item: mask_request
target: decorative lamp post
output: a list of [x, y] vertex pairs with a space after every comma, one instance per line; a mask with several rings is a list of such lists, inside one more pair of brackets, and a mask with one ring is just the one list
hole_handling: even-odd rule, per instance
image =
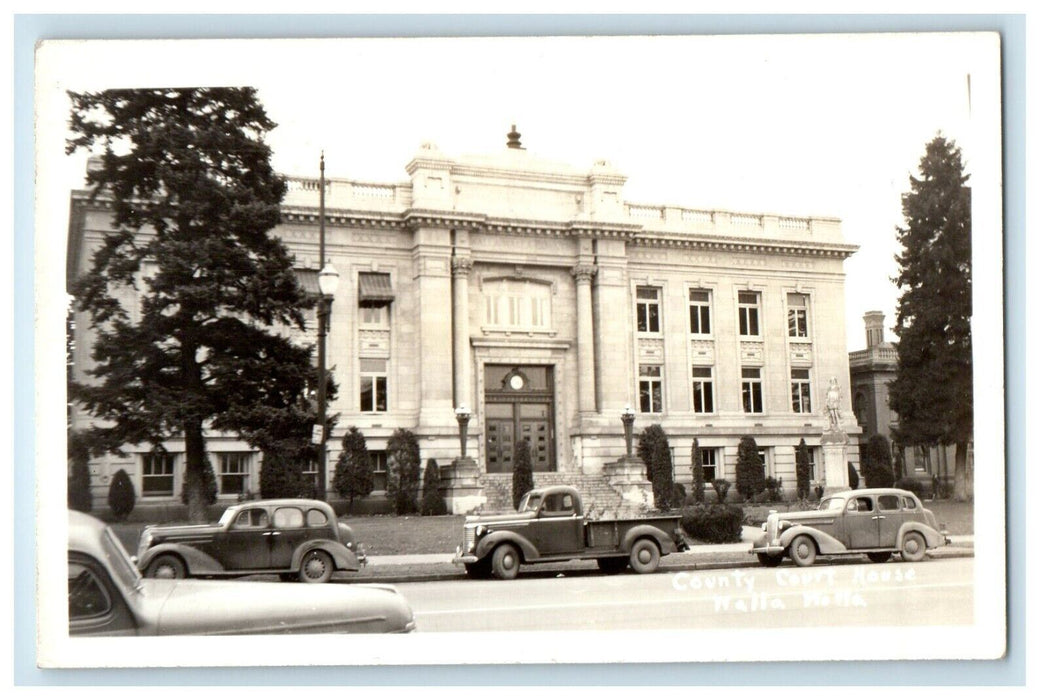
[[463, 404], [458, 407], [455, 411], [455, 415], [459, 426], [460, 452], [460, 458], [466, 459], [467, 437], [467, 432], [468, 426], [471, 416], [469, 409]]
[[330, 320], [332, 302], [339, 282], [339, 275], [336, 269], [328, 262], [319, 273], [318, 280], [321, 296], [317, 311], [318, 317], [318, 375], [317, 396], [319, 425], [314, 430], [314, 441], [318, 442], [318, 484], [320, 499], [326, 499], [327, 490], [326, 467], [326, 408], [327, 371], [326, 364], [326, 338]]
[[621, 417], [625, 432], [626, 448], [626, 457], [631, 458], [633, 455], [633, 426], [635, 419], [635, 411], [631, 406], [627, 405], [622, 412]]

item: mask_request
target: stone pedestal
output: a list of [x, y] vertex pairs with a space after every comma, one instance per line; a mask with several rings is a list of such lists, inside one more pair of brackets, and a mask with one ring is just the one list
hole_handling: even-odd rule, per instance
[[477, 512], [485, 505], [486, 501], [480, 481], [481, 472], [475, 460], [469, 457], [455, 459], [450, 465], [441, 466], [441, 491], [449, 513], [456, 515]]
[[823, 433], [820, 442], [822, 449], [825, 478], [825, 495], [840, 491], [850, 489], [846, 459], [846, 452], [848, 440], [847, 434], [839, 430], [830, 430]]
[[646, 477], [646, 467], [642, 460], [634, 456], [624, 456], [613, 462], [604, 463], [604, 473], [608, 479], [609, 484], [621, 495], [624, 505], [645, 509], [653, 508], [653, 492], [651, 483]]

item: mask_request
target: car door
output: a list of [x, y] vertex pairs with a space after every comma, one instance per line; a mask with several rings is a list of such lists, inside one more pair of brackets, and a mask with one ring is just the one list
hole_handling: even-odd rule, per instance
[[866, 549], [879, 547], [879, 522], [875, 514], [873, 496], [856, 496], [849, 499], [842, 514], [846, 543], [849, 549]]
[[242, 509], [225, 530], [216, 534], [213, 549], [214, 556], [227, 571], [250, 571], [270, 568], [270, 545], [269, 540], [271, 528], [270, 515], [264, 507], [250, 507]]
[[911, 517], [911, 513], [907, 513], [903, 510], [901, 497], [896, 494], [883, 494], [876, 497], [877, 507], [877, 515], [879, 526], [879, 547], [895, 547], [898, 533], [902, 525]]
[[551, 494], [546, 497], [535, 524], [537, 531], [537, 542], [540, 553], [544, 556], [581, 551], [584, 547], [582, 521], [581, 517], [575, 513], [574, 496], [566, 492], [565, 494]]
[[281, 506], [273, 511], [273, 528], [270, 539], [270, 554], [269, 565], [271, 569], [291, 569], [294, 552], [302, 543], [318, 537], [326, 539], [331, 539], [331, 524], [324, 512], [315, 508], [304, 508], [296, 506]]

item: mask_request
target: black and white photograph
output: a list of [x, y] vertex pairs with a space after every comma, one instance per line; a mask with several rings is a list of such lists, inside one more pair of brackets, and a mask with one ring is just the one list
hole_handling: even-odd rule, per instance
[[1004, 414], [1003, 203], [1000, 35], [988, 31], [806, 34], [41, 41], [36, 53], [35, 359], [38, 665], [43, 668], [118, 668], [763, 661], [1000, 659], [1007, 654]]

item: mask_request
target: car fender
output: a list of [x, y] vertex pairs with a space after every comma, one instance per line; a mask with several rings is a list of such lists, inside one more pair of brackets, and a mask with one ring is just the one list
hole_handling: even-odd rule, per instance
[[642, 537], [653, 539], [657, 542], [661, 554], [667, 554], [675, 551], [675, 544], [670, 536], [660, 529], [650, 525], [641, 524], [632, 527], [627, 530], [621, 542], [621, 550], [625, 552], [629, 552], [636, 540]]
[[517, 533], [509, 531], [495, 531], [483, 537], [477, 545], [475, 552], [478, 559], [483, 559], [497, 546], [508, 541], [514, 544], [520, 549], [524, 561], [536, 560], [541, 556], [537, 548], [528, 540]]
[[895, 549], [901, 550], [904, 536], [908, 533], [914, 531], [918, 532], [924, 537], [928, 550], [942, 546], [942, 535], [933, 528], [923, 523], [916, 521], [910, 521], [903, 524], [899, 531], [896, 542]]
[[835, 554], [844, 553], [848, 551], [846, 546], [842, 542], [820, 530], [812, 527], [801, 525], [795, 525], [785, 530], [781, 535], [780, 539], [780, 543], [783, 548], [788, 549], [792, 541], [798, 536], [802, 534], [810, 536], [816, 543], [820, 554]]
[[332, 557], [336, 570], [342, 570], [357, 571], [361, 568], [356, 554], [351, 550], [338, 542], [328, 539], [313, 539], [300, 544], [296, 549], [292, 558], [292, 569], [297, 570], [300, 566], [303, 557], [311, 550], [320, 550], [326, 552]]
[[185, 562], [187, 569], [187, 574], [193, 576], [218, 574], [225, 573], [225, 568], [215, 559], [201, 551], [191, 546], [177, 543], [164, 543], [151, 548], [146, 552], [138, 563], [139, 570], [145, 572], [151, 562], [157, 557], [163, 554], [174, 554]]

